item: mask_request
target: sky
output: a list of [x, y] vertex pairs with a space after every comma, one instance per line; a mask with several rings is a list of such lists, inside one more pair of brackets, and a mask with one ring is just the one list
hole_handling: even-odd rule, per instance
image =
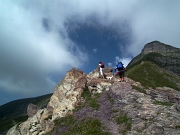
[[108, 66], [114, 68], [118, 61], [122, 61], [126, 67], [131, 60], [131, 59], [139, 54], [143, 48], [145, 44], [156, 40], [175, 47], [180, 48], [180, 7], [180, 0], [125, 0], [93, 0], [89, 1], [83, 0], [0, 0], [0, 105], [4, 104], [11, 101], [24, 98], [34, 97], [54, 92], [54, 88], [59, 81], [65, 76], [66, 72], [75, 67], [83, 71], [87, 74], [95, 69], [100, 61], [102, 61]]

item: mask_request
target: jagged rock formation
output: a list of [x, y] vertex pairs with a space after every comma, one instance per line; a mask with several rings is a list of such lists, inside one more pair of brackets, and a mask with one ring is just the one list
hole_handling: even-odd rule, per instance
[[63, 117], [67, 115], [68, 114], [72, 114], [72, 111], [78, 102], [80, 101], [81, 93], [85, 87], [86, 83], [86, 74], [83, 72], [77, 69], [74, 68], [68, 72], [67, 73], [64, 79], [61, 80], [55, 88], [54, 92], [51, 98], [47, 108], [52, 111], [52, 120], [54, 120], [59, 117]]
[[[39, 135], [44, 134], [48, 132], [54, 128], [54, 124], [53, 120], [70, 115], [71, 115], [73, 110], [76, 106], [81, 100], [81, 94], [86, 85], [91, 89], [93, 93], [99, 93], [103, 91], [103, 90], [107, 90], [111, 84], [111, 80], [107, 80], [99, 78], [95, 75], [99, 74], [97, 69], [96, 69], [91, 73], [88, 75], [78, 69], [74, 68], [71, 69], [71, 70], [67, 72], [66, 76], [56, 85], [54, 92], [47, 106], [47, 108], [41, 109], [40, 109], [35, 106], [31, 104], [29, 105], [28, 110], [29, 119], [27, 121], [15, 126], [8, 131], [7, 135], [16, 135], [27, 134]], [[112, 76], [112, 70], [106, 66], [105, 71], [107, 77], [110, 73]]]
[[164, 44], [158, 41], [154, 41], [145, 45], [140, 54], [134, 58], [132, 60], [128, 65], [127, 68], [130, 67], [134, 66], [132, 65], [137, 65], [138, 62], [138, 64], [142, 61], [147, 61], [145, 60], [151, 61], [160, 66], [180, 77], [180, 67], [179, 69], [180, 63], [180, 49], [178, 48], [173, 47], [169, 45]]
[[31, 103], [28, 105], [27, 112], [28, 117], [32, 117], [36, 114], [39, 109], [39, 107]]

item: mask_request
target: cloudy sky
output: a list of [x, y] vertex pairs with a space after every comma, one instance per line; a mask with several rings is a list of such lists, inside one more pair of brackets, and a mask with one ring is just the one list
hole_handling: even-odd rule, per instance
[[49, 93], [53, 93], [55, 85], [64, 77], [67, 71], [74, 67], [81, 69], [87, 74], [96, 68], [99, 61], [104, 61], [107, 66], [114, 67], [117, 61], [122, 61], [126, 66], [131, 59], [140, 53], [145, 44], [155, 40], [180, 48], [180, 0], [128, 0], [93, 0], [89, 1], [85, 0], [0, 0], [0, 105], [13, 100], [43, 95]]

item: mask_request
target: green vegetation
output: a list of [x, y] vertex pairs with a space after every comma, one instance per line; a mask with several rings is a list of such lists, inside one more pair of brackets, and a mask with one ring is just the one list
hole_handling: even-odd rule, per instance
[[180, 125], [178, 125], [174, 127], [176, 128], [174, 129], [178, 129], [179, 130], [180, 129]]
[[126, 134], [128, 130], [129, 132], [131, 129], [131, 118], [128, 118], [126, 113], [125, 115], [123, 112], [122, 112], [121, 112], [116, 116], [115, 120], [116, 118], [116, 122], [119, 126], [119, 132], [123, 134]]
[[1, 120], [0, 125], [0, 134], [4, 134], [2, 133], [8, 130], [8, 129], [15, 125], [13, 121], [14, 120]]
[[113, 104], [114, 104], [114, 99], [110, 97], [110, 95], [107, 91], [106, 93], [107, 99], [109, 99], [110, 103]]
[[153, 53], [149, 53], [144, 55], [145, 54], [140, 54], [134, 58], [134, 61], [137, 61], [127, 67], [127, 69], [130, 69], [140, 64], [141, 64], [142, 61], [150, 61], [156, 64], [162, 68], [163, 68], [163, 66], [161, 62], [157, 60], [160, 58], [165, 60], [170, 59], [176, 59], [176, 57], [173, 57], [169, 55], [170, 56], [166, 56], [167, 54], [168, 53], [164, 54], [163, 54], [156, 52], [151, 52]]
[[166, 106], [172, 106], [174, 104], [167, 102], [155, 101], [154, 100], [153, 104]]
[[115, 113], [119, 112], [120, 111], [116, 109], [112, 109], [112, 112]]
[[157, 58], [161, 57], [160, 58], [166, 57], [161, 54], [156, 52], [151, 52], [153, 53], [149, 53], [145, 55], [144, 54], [140, 54], [133, 59], [137, 62], [135, 62], [126, 68], [128, 69], [128, 70], [140, 64], [141, 64], [142, 61], [150, 61], [160, 66], [161, 68], [162, 66], [162, 64], [160, 62], [156, 61], [156, 57]]
[[91, 106], [94, 110], [98, 110], [98, 109], [100, 105], [98, 103], [97, 99], [99, 98], [100, 94], [96, 94], [92, 95], [91, 94], [88, 88], [89, 87], [85, 87], [81, 95], [81, 98], [82, 96], [85, 100], [85, 103], [78, 103], [78, 106], [72, 111], [77, 111], [82, 108], [86, 106]]
[[27, 115], [25, 116], [21, 116], [13, 119], [9, 119], [1, 120], [0, 125], [0, 134], [4, 134], [2, 133], [5, 132], [15, 125], [19, 123], [23, 122], [27, 120], [28, 116]]
[[27, 108], [27, 106], [31, 103], [36, 105], [40, 107], [40, 108], [45, 107], [50, 99], [50, 98], [52, 95], [53, 94], [49, 94], [45, 95], [33, 98], [29, 98], [21, 99], [13, 101], [10, 102], [1, 106], [0, 107], [0, 120], [7, 116], [13, 116], [9, 118], [12, 118], [18, 117], [25, 114], [26, 114]]
[[132, 88], [142, 93], [146, 94], [146, 91], [142, 88], [138, 87], [134, 85], [132, 85]]
[[55, 126], [56, 128], [54, 130], [47, 134], [49, 134], [49, 135], [53, 133], [58, 134], [58, 131], [60, 131], [60, 128], [66, 127], [66, 131], [65, 129], [62, 133], [61, 131], [61, 135], [110, 135], [109, 133], [104, 131], [104, 128], [101, 123], [98, 119], [94, 119], [86, 118], [88, 119], [77, 120], [72, 116], [66, 116], [68, 117], [64, 117], [57, 120], [55, 120]]
[[155, 64], [151, 62], [147, 61], [145, 61], [131, 69], [127, 71], [127, 77], [128, 77], [136, 81], [141, 83], [142, 86], [146, 87], [150, 87], [154, 88], [159, 87], [165, 87], [163, 86], [174, 88], [172, 89], [180, 90], [180, 89], [176, 83], [180, 83], [180, 80], [166, 71]]

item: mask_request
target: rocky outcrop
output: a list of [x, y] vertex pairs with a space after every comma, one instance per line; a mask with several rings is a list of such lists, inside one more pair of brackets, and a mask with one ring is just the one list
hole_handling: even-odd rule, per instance
[[[54, 128], [54, 120], [59, 118], [64, 117], [73, 113], [73, 110], [80, 101], [84, 99], [81, 98], [81, 94], [86, 85], [87, 86], [88, 86], [92, 93], [100, 93], [105, 90], [109, 90], [109, 86], [111, 85], [111, 80], [103, 79], [99, 78], [99, 74], [97, 68], [94, 72], [87, 75], [82, 71], [78, 69], [74, 68], [71, 69], [71, 70], [67, 72], [65, 77], [57, 84], [54, 90], [54, 92], [47, 106], [47, 108], [41, 109], [40, 109], [36, 106], [32, 104], [29, 105], [27, 110], [28, 114], [29, 117], [27, 121], [15, 126], [8, 131], [7, 135], [17, 135], [26, 134], [39, 135], [44, 134], [50, 131]], [[107, 67], [106, 67], [104, 71], [106, 75], [108, 75], [112, 74], [111, 69]]]
[[154, 41], [152, 42], [151, 42], [145, 45], [141, 52], [143, 54], [147, 54], [152, 52], [156, 52], [161, 53], [165, 55], [169, 55], [174, 53], [175, 56], [180, 56], [180, 54], [177, 53], [177, 54], [173, 52], [177, 52], [180, 51], [180, 49], [178, 48], [173, 47], [169, 45], [167, 45], [158, 41]]
[[86, 78], [86, 74], [83, 72], [77, 69], [73, 68], [72, 70], [68, 71], [64, 79], [62, 79], [58, 85], [55, 88], [54, 92], [48, 105], [48, 108], [53, 108], [53, 111], [52, 120], [54, 120], [59, 117], [63, 117], [67, 115], [68, 114], [72, 114], [72, 111], [78, 102], [80, 101], [81, 93], [85, 87], [87, 81]]
[[29, 105], [28, 110], [28, 115], [30, 116], [27, 121], [15, 126], [8, 131], [7, 135], [32, 135], [39, 135], [44, 134], [48, 132], [54, 128], [54, 124], [53, 120], [58, 119], [56, 118], [64, 117], [67, 115], [72, 114], [72, 110], [75, 108], [76, 104], [80, 101], [81, 93], [85, 87], [86, 83], [87, 83], [86, 74], [78, 69], [74, 68], [71, 69], [71, 70], [67, 72], [65, 78], [60, 81], [55, 88], [54, 92], [47, 106], [47, 108], [41, 109], [39, 109], [35, 106], [31, 104]]
[[179, 102], [180, 92], [170, 88], [165, 87], [161, 87], [154, 89], [145, 89], [146, 93], [142, 93], [132, 88], [131, 85], [123, 83], [115, 83], [111, 86], [110, 90], [110, 94], [111, 96], [115, 101], [113, 108], [123, 112], [128, 115], [129, 118], [131, 118], [131, 131], [128, 131], [127, 134], [132, 135], [136, 134], [149, 135], [161, 134], [166, 135], [176, 135], [180, 134], [179, 126], [180, 124], [180, 114], [177, 109]]
[[28, 117], [32, 117], [36, 114], [39, 109], [39, 107], [31, 103], [28, 105], [27, 112]]

